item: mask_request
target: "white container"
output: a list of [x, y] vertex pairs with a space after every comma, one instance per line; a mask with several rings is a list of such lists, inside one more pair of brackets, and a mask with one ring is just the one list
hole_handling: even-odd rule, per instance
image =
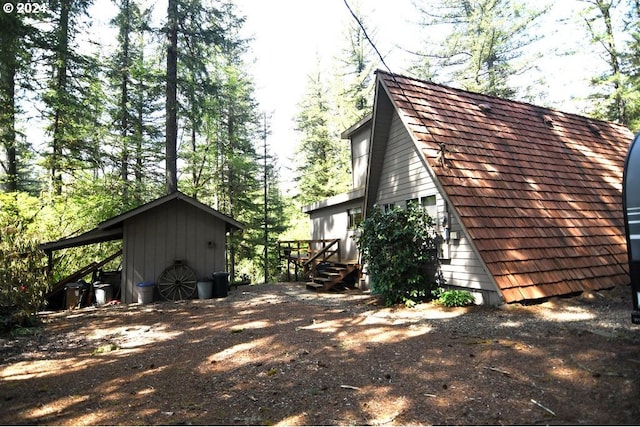
[[151, 282], [144, 282], [136, 284], [137, 290], [138, 304], [147, 304], [153, 302], [154, 294], [155, 284]]
[[213, 281], [209, 280], [204, 280], [206, 281], [197, 281], [198, 298], [201, 299], [210, 299], [212, 298], [213, 290]]
[[109, 284], [94, 284], [94, 290], [96, 301], [97, 306], [101, 306], [106, 304], [112, 300], [113, 296], [112, 286]]

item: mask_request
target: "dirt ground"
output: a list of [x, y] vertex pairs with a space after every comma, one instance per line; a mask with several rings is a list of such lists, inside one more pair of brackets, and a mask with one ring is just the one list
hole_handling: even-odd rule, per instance
[[32, 335], [0, 338], [0, 424], [97, 425], [402, 425], [596, 424], [609, 425], [640, 424], [640, 326], [630, 322], [631, 296], [628, 287], [551, 300], [540, 304], [448, 309], [425, 303], [413, 309], [382, 307], [373, 296], [355, 291], [318, 295], [305, 290], [302, 284], [243, 286], [230, 291], [228, 298], [80, 309], [75, 311], [43, 314], [44, 327]]

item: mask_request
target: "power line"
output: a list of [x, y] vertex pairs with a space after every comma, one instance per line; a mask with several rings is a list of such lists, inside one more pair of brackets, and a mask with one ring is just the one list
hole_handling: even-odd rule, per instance
[[393, 74], [390, 68], [386, 63], [382, 55], [377, 48], [375, 44], [371, 39], [368, 34], [364, 26], [361, 21], [352, 9], [349, 4], [347, 0], [344, 0], [344, 3], [351, 14], [363, 32], [365, 37], [372, 47], [380, 59], [381, 62], [390, 74], [394, 75]]
[[422, 115], [418, 111], [409, 96], [405, 93], [404, 89], [400, 83], [396, 78], [396, 76], [385, 62], [384, 58], [374, 43], [369, 36], [364, 25], [349, 5], [348, 0], [344, 0], [345, 5], [361, 29], [366, 39], [369, 43], [380, 59], [381, 62], [386, 69], [402, 94], [415, 113], [415, 114], [432, 138], [437, 142], [437, 138], [430, 131], [428, 126], [424, 122]]

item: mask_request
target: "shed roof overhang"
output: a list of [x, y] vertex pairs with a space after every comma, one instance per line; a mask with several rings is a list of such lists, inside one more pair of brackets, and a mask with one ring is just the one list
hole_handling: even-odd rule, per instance
[[57, 250], [122, 239], [124, 222], [141, 214], [155, 208], [174, 200], [181, 200], [207, 213], [216, 218], [225, 222], [227, 232], [232, 232], [238, 230], [244, 230], [244, 225], [228, 216], [178, 191], [147, 203], [122, 214], [100, 223], [95, 229], [91, 230], [77, 236], [63, 238], [55, 241], [44, 243], [39, 245], [40, 249], [48, 253]]
[[48, 253], [57, 250], [74, 247], [83, 246], [91, 244], [122, 239], [123, 233], [122, 226], [105, 230], [98, 228], [89, 231], [74, 237], [69, 237], [46, 243], [39, 245], [39, 249], [40, 249]]

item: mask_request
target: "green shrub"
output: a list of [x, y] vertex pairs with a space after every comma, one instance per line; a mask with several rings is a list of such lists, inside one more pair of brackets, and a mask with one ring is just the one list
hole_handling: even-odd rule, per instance
[[443, 288], [439, 288], [433, 293], [436, 298], [436, 302], [447, 307], [460, 307], [474, 304], [475, 300], [474, 296], [470, 292], [463, 290], [444, 290]]
[[360, 225], [357, 244], [369, 274], [372, 293], [380, 295], [384, 298], [386, 304], [390, 305], [401, 302], [409, 306], [426, 299], [431, 295], [431, 291], [443, 283], [438, 279], [439, 263], [437, 255], [436, 234], [432, 219], [420, 208], [411, 208], [407, 210], [395, 209], [385, 213], [375, 207]]
[[48, 285], [45, 267], [46, 261], [44, 254], [36, 248], [38, 243], [30, 226], [33, 219], [33, 212], [28, 216], [21, 202], [28, 202], [15, 194], [1, 194], [0, 199], [0, 329], [7, 331], [17, 326], [32, 326], [35, 321], [35, 314], [41, 308]]

